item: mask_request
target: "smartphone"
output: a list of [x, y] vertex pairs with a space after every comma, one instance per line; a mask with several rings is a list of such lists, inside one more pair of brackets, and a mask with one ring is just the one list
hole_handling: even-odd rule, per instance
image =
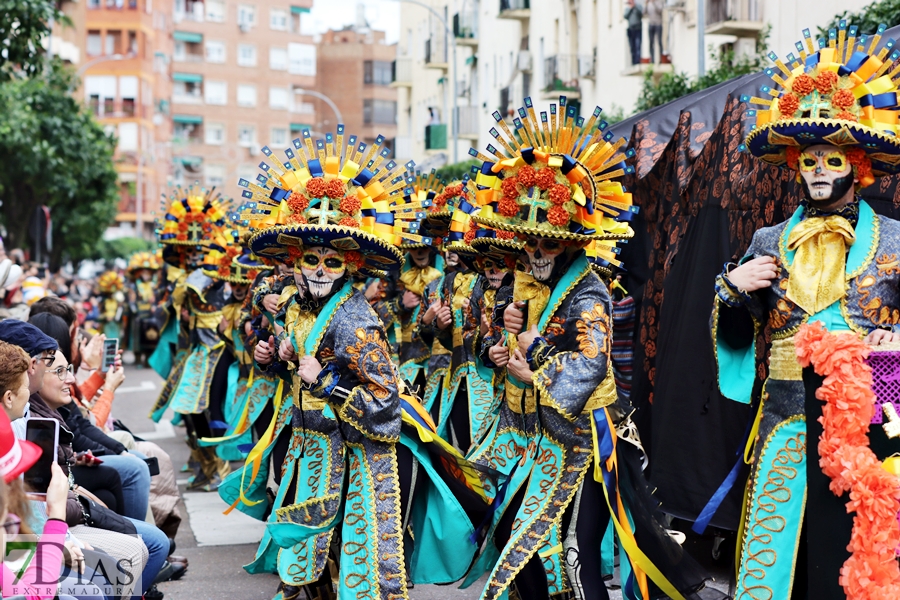
[[148, 466], [149, 470], [151, 476], [159, 475], [160, 471], [159, 467], [158, 458], [154, 456], [155, 457], [148, 457], [143, 459]]
[[59, 434], [59, 422], [51, 418], [29, 418], [26, 422], [26, 440], [35, 444], [41, 448], [41, 456], [24, 474], [24, 482], [33, 494], [46, 495], [52, 474], [51, 465], [56, 459]]
[[115, 362], [118, 350], [118, 338], [112, 338], [104, 340], [102, 364], [100, 370], [107, 373]]

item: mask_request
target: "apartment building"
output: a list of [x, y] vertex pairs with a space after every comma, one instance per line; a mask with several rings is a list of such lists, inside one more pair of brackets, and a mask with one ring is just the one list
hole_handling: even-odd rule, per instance
[[261, 157], [259, 149], [264, 144], [280, 150], [286, 148], [302, 129], [316, 126], [316, 111], [313, 98], [304, 92], [315, 86], [317, 69], [316, 47], [309, 36], [301, 34], [301, 21], [311, 8], [313, 0], [174, 0], [173, 49], [170, 68], [173, 89], [171, 99], [173, 178], [176, 183], [199, 181], [208, 186], [216, 186], [232, 197], [238, 197], [237, 178], [255, 179]]
[[[323, 34], [318, 44], [318, 61], [317, 90], [336, 104], [345, 125], [345, 131], [355, 135], [368, 144], [372, 143], [378, 135], [382, 135], [388, 140], [387, 145], [393, 149], [397, 132], [397, 89], [391, 86], [393, 61], [396, 55], [396, 45], [386, 45], [384, 32], [371, 30], [363, 19], [358, 24], [339, 30], [330, 30]], [[316, 132], [335, 131], [336, 117], [335, 112], [324, 100], [316, 99]]]
[[75, 91], [109, 132], [117, 136], [116, 167], [119, 176], [120, 202], [116, 218], [120, 235], [152, 235], [153, 215], [159, 195], [165, 190], [169, 179], [171, 122], [168, 109], [171, 86], [164, 57], [171, 55], [171, 39], [168, 28], [171, 24], [171, 4], [149, 0], [87, 0], [83, 2], [64, 2], [61, 8], [71, 20], [72, 26], [56, 26], [48, 41], [49, 51], [74, 65], [81, 80], [81, 88]]
[[[840, 12], [860, 10], [869, 0], [819, 0], [811, 12], [808, 0], [703, 0], [704, 19], [697, 19], [698, 0], [663, 0], [662, 64], [650, 64], [648, 25], [643, 21], [641, 62], [633, 66], [629, 50], [625, 14], [628, 0], [423, 0], [432, 10], [413, 5], [404, 5], [392, 85], [401, 90], [398, 99], [398, 148], [408, 148], [410, 156], [429, 155], [435, 166], [464, 159], [470, 144], [482, 149], [493, 140], [488, 132], [495, 122], [491, 114], [497, 111], [509, 119], [524, 97], [531, 96], [538, 107], [565, 95], [586, 114], [595, 106], [632, 113], [647, 70], [658, 76], [673, 70], [697, 74], [701, 47], [708, 67], [725, 47], [742, 53], [754, 50], [754, 38], [769, 25], [769, 47], [783, 55], [789, 53], [805, 28], [822, 26]], [[455, 103], [458, 127], [455, 152], [451, 113]], [[704, 22], [702, 42], [698, 27], [700, 20]]]

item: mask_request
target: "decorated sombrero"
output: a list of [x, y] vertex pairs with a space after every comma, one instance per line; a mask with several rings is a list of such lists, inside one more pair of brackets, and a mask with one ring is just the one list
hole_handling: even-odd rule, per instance
[[168, 197], [164, 195], [162, 201], [163, 216], [158, 224], [158, 237], [160, 243], [166, 245], [195, 246], [200, 245], [212, 237], [215, 232], [225, 226], [229, 202], [227, 198], [223, 197], [213, 189], [207, 189], [194, 185], [188, 188], [177, 187]]
[[599, 120], [601, 109], [597, 107], [587, 121], [578, 115], [575, 106], [567, 105], [565, 96], [560, 96], [561, 114], [557, 115], [557, 104], [551, 104], [549, 112], [541, 112], [538, 120], [530, 98], [525, 98], [525, 107], [518, 109], [519, 118], [514, 119], [515, 135], [497, 111], [493, 115], [502, 133], [496, 127], [489, 130], [502, 149], [487, 145], [492, 158], [471, 149], [468, 154], [484, 162], [476, 176], [476, 200], [481, 211], [473, 218], [477, 223], [519, 234], [587, 242], [594, 239], [628, 239], [634, 234], [627, 222], [635, 212], [630, 195], [616, 179], [634, 170], [623, 162], [634, 153], [621, 151], [625, 144], [624, 138], [615, 140], [605, 121]]
[[125, 287], [125, 281], [121, 274], [115, 271], [106, 271], [98, 278], [97, 283], [100, 293], [106, 294], [110, 294], [123, 291]]
[[245, 244], [250, 223], [242, 217], [242, 213], [248, 208], [246, 202], [228, 215], [226, 221], [230, 224], [227, 228], [220, 231], [208, 244], [205, 249], [204, 259], [201, 268], [212, 278], [236, 284], [251, 284], [256, 278], [260, 271], [267, 267], [260, 262]]
[[156, 253], [144, 251], [134, 253], [130, 258], [126, 270], [129, 277], [133, 277], [135, 272], [139, 270], [149, 270], [153, 271], [161, 268], [160, 260]]
[[894, 48], [894, 39], [879, 44], [886, 26], [881, 25], [875, 35], [857, 37], [858, 28], [841, 21], [839, 28], [830, 30], [828, 40], [813, 42], [809, 29], [803, 31], [804, 41], [795, 43], [799, 55], [789, 54], [784, 62], [771, 51], [768, 56], [777, 66], [765, 70], [776, 85], [762, 87], [763, 98], [743, 96], [742, 101], [761, 106], [760, 110], [747, 110], [747, 115], [756, 119], [755, 126], [746, 139], [746, 146], [753, 155], [770, 164], [794, 167], [800, 148], [822, 143], [857, 151], [848, 154], [862, 186], [871, 184], [875, 177], [900, 172], [900, 140], [897, 136], [898, 112], [900, 106], [896, 81], [900, 76], [900, 67], [889, 70], [900, 54], [900, 48]]
[[419, 172], [407, 174], [407, 202], [419, 202], [426, 217], [419, 222], [419, 234], [430, 239], [430, 243], [417, 242], [407, 238], [398, 246], [403, 250], [427, 247], [440, 247], [447, 232], [447, 219], [431, 219], [430, 216], [446, 213], [449, 215], [449, 211], [445, 211], [446, 200], [437, 205], [433, 202], [441, 193], [445, 186], [443, 181], [434, 168], [429, 174], [423, 174]]
[[[252, 214], [247, 215], [252, 227], [262, 229], [250, 237], [250, 247], [258, 257], [292, 261], [300, 257], [304, 246], [323, 246], [346, 252], [351, 272], [361, 270], [370, 272], [389, 270], [402, 264], [402, 254], [398, 246], [406, 241], [424, 241], [418, 233], [418, 223], [424, 215], [422, 202], [408, 200], [412, 194], [407, 181], [400, 173], [395, 162], [387, 159], [390, 149], [381, 147], [385, 137], [379, 136], [370, 148], [350, 135], [345, 148], [343, 125], [338, 125], [337, 135], [327, 134], [325, 139], [313, 142], [307, 129], [303, 131], [303, 139], [293, 139], [293, 147], [285, 150], [286, 161], [281, 160], [266, 146], [262, 150], [269, 162], [261, 162], [262, 173], [257, 176], [255, 183], [241, 179], [238, 184], [245, 189], [241, 196], [254, 203]], [[414, 165], [410, 162], [405, 166], [409, 172]]]

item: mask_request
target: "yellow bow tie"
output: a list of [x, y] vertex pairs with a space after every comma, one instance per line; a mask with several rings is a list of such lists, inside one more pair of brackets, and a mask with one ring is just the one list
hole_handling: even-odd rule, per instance
[[[527, 318], [522, 331], [528, 330], [531, 325], [537, 324], [549, 301], [551, 292], [549, 287], [536, 280], [532, 275], [517, 270], [514, 277], [513, 296], [513, 301], [527, 301]], [[517, 346], [517, 336], [508, 335], [507, 343], [511, 357]]]
[[787, 249], [796, 252], [791, 267], [786, 296], [810, 315], [814, 314], [826, 308], [844, 296], [846, 291], [845, 274], [847, 248], [855, 242], [854, 228], [846, 218], [836, 215], [825, 217], [813, 217], [802, 221], [794, 227], [788, 238]]
[[424, 296], [424, 291], [427, 284], [438, 278], [442, 275], [441, 271], [434, 267], [428, 266], [422, 268], [414, 266], [401, 274], [400, 281], [404, 284], [406, 289], [414, 293], [419, 296]]

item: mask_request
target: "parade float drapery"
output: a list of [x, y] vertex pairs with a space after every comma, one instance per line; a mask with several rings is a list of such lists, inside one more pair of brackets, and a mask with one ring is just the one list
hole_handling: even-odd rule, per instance
[[[740, 100], [743, 95], [753, 96], [770, 78], [762, 72], [726, 82], [632, 117], [611, 127], [615, 134], [628, 136], [636, 153], [636, 172], [623, 180], [641, 211], [632, 222], [636, 237], [623, 246], [620, 257], [629, 269], [623, 283], [639, 303], [636, 329], [632, 401], [638, 409], [635, 417], [651, 459], [650, 477], [666, 512], [693, 521], [734, 465], [752, 412], [749, 406], [725, 401], [717, 389], [714, 351], [703, 333], [708, 329], [709, 305], [715, 278], [724, 263], [742, 257], [756, 229], [786, 220], [795, 211], [802, 193], [792, 174], [754, 160], [750, 153], [738, 151], [751, 124], [744, 118], [748, 106]], [[882, 177], [860, 192], [876, 213], [894, 218], [900, 217], [900, 175]], [[735, 530], [740, 516], [741, 486], [735, 486], [712, 520], [712, 525]], [[900, 36], [900, 26], [883, 32], [883, 39]], [[757, 374], [757, 386], [766, 375], [762, 366]], [[757, 351], [766, 352], [765, 339], [760, 339]]]

